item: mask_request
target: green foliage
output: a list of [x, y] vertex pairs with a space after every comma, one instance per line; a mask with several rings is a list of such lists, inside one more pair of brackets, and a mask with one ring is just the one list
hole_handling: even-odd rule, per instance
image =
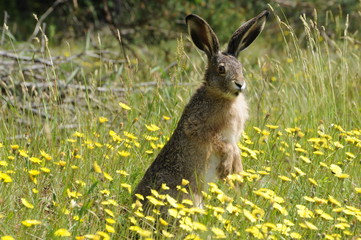
[[[42, 1], [13, 1], [0, 3], [0, 8], [7, 12], [9, 16], [7, 24], [17, 39], [27, 39], [33, 31], [34, 21], [21, 21], [25, 18], [30, 20], [33, 13], [41, 17], [48, 9], [52, 9], [51, 13], [44, 21], [47, 25], [46, 32], [48, 36], [58, 39], [65, 39], [69, 37], [82, 37], [89, 31], [102, 29], [107, 25], [119, 29], [124, 39], [133, 44], [157, 44], [166, 39], [175, 39], [179, 36], [179, 32], [185, 32], [184, 19], [187, 14], [194, 13], [202, 16], [209, 21], [224, 42], [231, 29], [238, 27], [239, 23], [254, 16], [263, 10], [268, 8], [267, 2], [262, 1], [232, 0], [228, 1], [210, 0], [197, 0], [177, 1], [153, 0], [149, 1], [137, 0], [108, 0], [100, 1], [78, 0], [76, 1], [65, 1], [53, 6], [54, 2]], [[291, 25], [297, 25], [300, 30], [302, 25], [299, 17], [304, 14], [315, 19], [319, 26], [324, 26], [332, 31], [327, 33], [340, 33], [334, 29], [341, 31], [347, 14], [352, 22], [360, 22], [359, 12], [361, 7], [359, 0], [333, 0], [326, 3], [322, 0], [304, 1], [300, 0], [292, 1], [285, 1], [281, 0], [276, 2], [284, 9], [279, 14], [284, 16]], [[358, 27], [354, 25], [350, 27], [349, 32], [358, 32]], [[269, 31], [277, 31], [277, 26], [269, 26]], [[1, 12], [0, 18], [2, 20], [5, 12]]]

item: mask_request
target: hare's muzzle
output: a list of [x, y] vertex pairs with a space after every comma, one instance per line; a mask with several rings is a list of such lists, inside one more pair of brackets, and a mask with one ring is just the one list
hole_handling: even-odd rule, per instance
[[246, 88], [246, 84], [244, 81], [242, 84], [236, 81], [233, 81], [237, 88], [237, 90], [241, 92], [245, 90]]

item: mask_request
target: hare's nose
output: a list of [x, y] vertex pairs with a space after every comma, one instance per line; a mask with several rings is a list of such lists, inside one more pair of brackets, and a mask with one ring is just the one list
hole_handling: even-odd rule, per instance
[[239, 91], [244, 91], [246, 88], [246, 83], [244, 82], [243, 84], [237, 83], [239, 82], [234, 82], [236, 86], [241, 90]]

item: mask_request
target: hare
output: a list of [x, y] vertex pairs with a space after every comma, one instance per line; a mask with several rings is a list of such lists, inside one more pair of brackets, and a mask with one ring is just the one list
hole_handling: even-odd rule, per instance
[[[170, 189], [162, 192], [180, 200], [186, 197], [192, 197], [195, 206], [202, 207], [202, 197], [201, 193], [206, 187], [207, 183], [220, 179], [224, 179], [227, 175], [243, 171], [240, 153], [237, 143], [244, 128], [245, 123], [248, 117], [248, 107], [243, 92], [246, 87], [241, 64], [237, 59], [239, 53], [250, 45], [263, 30], [269, 11], [264, 11], [239, 27], [232, 36], [225, 51], [221, 52], [217, 36], [205, 20], [198, 16], [193, 14], [186, 16], [186, 22], [189, 33], [194, 44], [208, 56], [208, 66], [205, 73], [204, 83], [196, 91], [186, 106], [173, 134], [149, 168], [135, 190], [134, 194], [140, 194], [144, 196], [144, 202], [148, 202], [146, 196], [151, 195], [151, 188], [161, 192], [163, 183]], [[188, 180], [188, 194], [182, 193], [175, 188], [182, 184], [182, 179]]]

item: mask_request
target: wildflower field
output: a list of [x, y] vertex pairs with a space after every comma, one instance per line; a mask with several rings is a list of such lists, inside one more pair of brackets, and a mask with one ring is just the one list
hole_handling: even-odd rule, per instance
[[[175, 41], [164, 43], [161, 50], [154, 46], [150, 47], [134, 48], [135, 54], [123, 51], [106, 30], [81, 42], [69, 40], [60, 46], [53, 46], [44, 34], [27, 46], [15, 41], [5, 27], [5, 49], [21, 57], [16, 62], [17, 70], [1, 76], [0, 117], [0, 240], [23, 239], [329, 239], [361, 239], [361, 54], [360, 39], [348, 32], [348, 16], [330, 17], [330, 25], [337, 26], [330, 30], [318, 25], [315, 18], [301, 16], [299, 20], [301, 28], [296, 30], [280, 15], [271, 8], [272, 16], [266, 24], [266, 29], [250, 48], [240, 55], [248, 88], [246, 94], [250, 107], [250, 118], [243, 136], [239, 143], [245, 171], [238, 175], [230, 175], [225, 180], [209, 184], [209, 189], [203, 193], [205, 203], [202, 209], [194, 206], [190, 198], [181, 202], [154, 190], [149, 199], [156, 209], [147, 215], [138, 201], [132, 202], [131, 193], [154, 158], [170, 137], [185, 105], [202, 80], [206, 58], [191, 43], [185, 33]], [[158, 210], [162, 206], [168, 206], [168, 215], [161, 215]], [[178, 190], [185, 191], [188, 183], [185, 178]], [[334, 38], [327, 38], [326, 30], [335, 31]], [[267, 32], [267, 25], [275, 25], [276, 32]], [[26, 55], [24, 49], [33, 49], [32, 55]], [[58, 65], [50, 64], [53, 60], [60, 61]], [[38, 59], [50, 61], [47, 65]], [[41, 71], [35, 67], [42, 63]], [[46, 85], [33, 85], [40, 82]]]

